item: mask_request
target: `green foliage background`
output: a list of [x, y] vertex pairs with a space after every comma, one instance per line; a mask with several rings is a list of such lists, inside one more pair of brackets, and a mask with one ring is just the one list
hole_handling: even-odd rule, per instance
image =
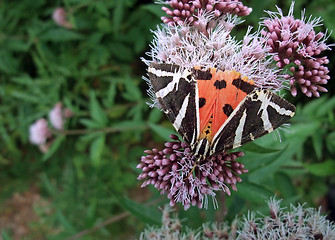
[[[40, 219], [32, 222], [30, 235], [25, 239], [121, 239], [136, 238], [146, 224], [159, 224], [161, 216], [159, 207], [168, 202], [165, 196], [160, 196], [154, 188], [141, 189], [137, 177], [140, 172], [135, 168], [145, 149], [163, 147], [163, 143], [174, 130], [163, 114], [156, 109], [150, 109], [146, 103], [149, 99], [146, 93], [147, 86], [141, 77], [145, 75], [146, 67], [139, 59], [148, 50], [152, 35], [149, 29], [155, 29], [163, 13], [158, 5], [149, 1], [127, 0], [65, 0], [61, 1], [31, 0], [12, 1], [6, 0], [0, 3], [0, 212], [4, 202], [16, 192], [22, 192], [34, 186], [38, 188], [42, 197], [48, 200], [48, 211], [42, 206], [35, 206]], [[275, 194], [284, 200], [284, 204], [306, 202], [311, 206], [317, 206], [324, 202], [329, 211], [332, 203], [326, 201], [335, 185], [335, 114], [334, 79], [328, 85], [329, 92], [318, 99], [309, 99], [302, 96], [289, 100], [297, 105], [297, 112], [288, 130], [280, 133], [281, 141], [273, 140], [276, 133], [268, 135], [241, 148], [246, 153], [242, 161], [250, 172], [243, 175], [243, 182], [237, 185], [238, 190], [229, 197], [219, 194], [217, 199], [221, 208], [215, 211], [211, 204], [207, 210], [192, 208], [185, 213], [180, 206], [179, 213], [185, 226], [199, 227], [203, 222], [226, 219], [230, 221], [238, 214], [242, 214], [249, 210], [261, 210], [266, 208], [264, 201]], [[73, 112], [75, 116], [68, 120], [65, 132], [58, 132], [49, 152], [44, 154], [28, 141], [28, 127], [38, 118], [45, 117], [56, 102], [61, 102]], [[335, 11], [335, 6], [331, 0], [312, 1], [297, 0], [295, 5], [296, 17], [300, 17], [300, 10], [306, 7], [306, 15], [322, 16], [326, 28], [335, 30], [335, 21], [332, 15]], [[250, 0], [243, 3], [253, 8], [251, 15], [245, 18], [245, 22], [234, 31], [237, 36], [243, 36], [247, 25], [258, 27], [259, 18], [267, 15], [262, 10], [274, 10], [277, 3], [287, 14], [291, 1], [278, 1]], [[68, 29], [55, 25], [51, 17], [53, 10], [60, 6], [64, 7], [74, 28]], [[2, 239], [12, 239], [13, 232], [9, 229], [0, 229]], [[328, 51], [331, 74], [334, 78], [334, 52]], [[334, 31], [328, 39], [329, 44], [335, 41]]]

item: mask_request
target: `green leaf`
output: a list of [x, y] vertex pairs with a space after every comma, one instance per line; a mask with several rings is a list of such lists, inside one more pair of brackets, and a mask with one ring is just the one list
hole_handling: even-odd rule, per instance
[[264, 204], [264, 202], [274, 195], [274, 193], [264, 187], [264, 186], [257, 184], [249, 182], [243, 182], [237, 185], [237, 190], [238, 188], [237, 194], [241, 197], [245, 199], [255, 203], [259, 203]]
[[329, 152], [334, 154], [335, 152], [335, 132], [332, 132], [328, 134], [326, 138], [326, 145]]
[[172, 134], [176, 132], [170, 128], [163, 127], [163, 126], [152, 123], [148, 123], [149, 128], [153, 131], [158, 135], [164, 139], [164, 140], [168, 141], [172, 140], [169, 138], [170, 134]]
[[97, 11], [98, 12], [102, 15], [106, 17], [109, 17], [110, 15], [109, 9], [106, 7], [106, 3], [102, 1], [96, 1], [96, 3], [95, 1], [93, 5], [93, 2], [91, 3]]
[[152, 123], [158, 123], [162, 116], [162, 111], [156, 108], [152, 108], [149, 114], [148, 121]]
[[126, 91], [123, 93], [123, 97], [127, 100], [132, 101], [136, 101], [136, 102], [141, 100], [142, 98], [142, 94], [139, 88], [132, 79], [128, 79], [124, 81], [125, 87], [126, 87]]
[[17, 71], [18, 62], [13, 56], [13, 54], [8, 51], [1, 49], [0, 50], [0, 70], [8, 74], [15, 74], [18, 70]]
[[[293, 145], [289, 144], [282, 151], [275, 153], [261, 155], [252, 153], [252, 157], [250, 154], [245, 154], [244, 159], [251, 159], [248, 161], [257, 162], [257, 165], [250, 163], [246, 165], [249, 170], [249, 180], [260, 183], [280, 169], [281, 166], [287, 164], [292, 160], [292, 156], [296, 153], [298, 145]], [[255, 165], [251, 168], [249, 168], [248, 165], [252, 165], [250, 164]]]
[[120, 28], [121, 23], [123, 18], [124, 10], [124, 1], [117, 1], [116, 4], [116, 6], [114, 10], [113, 17], [114, 29], [115, 33], [118, 33]]
[[74, 233], [75, 233], [75, 229], [71, 224], [66, 218], [64, 214], [58, 209], [56, 212], [57, 217], [61, 224], [64, 229], [69, 232]]
[[137, 217], [141, 221], [151, 225], [160, 225], [162, 216], [161, 212], [158, 211], [156, 207], [142, 205], [126, 197], [123, 197], [118, 199], [120, 204], [133, 215]]
[[113, 125], [112, 128], [114, 128], [118, 130], [119, 131], [124, 131], [139, 130], [143, 130], [147, 128], [146, 123], [142, 121], [123, 121]]
[[70, 30], [63, 28], [54, 28], [56, 29], [52, 29], [48, 30], [40, 35], [40, 39], [44, 41], [51, 41], [56, 42], [69, 41], [80, 40], [84, 38], [84, 36], [71, 30]]
[[243, 146], [243, 150], [246, 151], [257, 153], [261, 153], [259, 154], [266, 153], [271, 153], [280, 151], [283, 149], [279, 149], [267, 148], [255, 143], [256, 142], [249, 142], [249, 143]]
[[94, 121], [90, 119], [80, 119], [79, 122], [85, 126], [85, 127], [93, 129], [98, 128], [99, 128], [106, 126], [101, 124], [101, 123]]
[[104, 110], [101, 106], [97, 99], [94, 91], [91, 91], [90, 94], [90, 102], [89, 109], [91, 118], [98, 123], [100, 123], [102, 128], [103, 127], [106, 126], [108, 121], [107, 115]]
[[160, 5], [156, 4], [144, 4], [146, 5], [142, 5], [141, 8], [142, 9], [151, 13], [160, 18], [163, 14], [164, 12], [162, 10]]
[[123, 42], [112, 42], [111, 45], [110, 50], [113, 55], [119, 60], [124, 61], [128, 61], [128, 62], [133, 60], [134, 58], [134, 53], [132, 49], [127, 45]]
[[316, 110], [313, 114], [316, 118], [319, 118], [327, 115], [329, 111], [333, 111], [331, 110], [335, 109], [335, 98], [327, 99], [329, 98], [323, 97], [325, 100], [325, 102], [318, 108]]
[[11, 39], [11, 40], [7, 42], [7, 48], [16, 51], [25, 52], [29, 50], [29, 49], [32, 44], [32, 42], [28, 41], [24, 41], [20, 39]]
[[5, 240], [12, 240], [12, 239], [7, 233], [5, 230], [1, 230], [1, 236], [2, 238], [0, 239]]
[[292, 124], [289, 129], [287, 136], [288, 139], [294, 138], [299, 140], [300, 142], [305, 141], [305, 139], [303, 139], [313, 135], [320, 127], [320, 123], [318, 122], [308, 122], [310, 123], [306, 123]]
[[307, 115], [314, 116], [315, 112], [323, 105], [326, 100], [326, 98], [325, 97], [321, 97], [323, 98], [315, 99], [312, 101], [311, 101], [305, 105], [304, 106], [301, 113], [304, 115]]
[[238, 194], [234, 194], [233, 197], [232, 201], [231, 199], [231, 203], [228, 207], [228, 213], [226, 217], [226, 218], [228, 221], [232, 221], [241, 211], [245, 205], [246, 200], [238, 196]]
[[34, 96], [31, 94], [19, 91], [14, 91], [11, 93], [13, 98], [16, 98], [27, 102], [34, 103], [38, 103], [40, 102], [40, 98], [38, 96]]
[[323, 139], [322, 132], [320, 131], [315, 132], [312, 136], [312, 141], [314, 150], [318, 159], [321, 159], [322, 157], [322, 152], [323, 146], [322, 137]]
[[107, 100], [106, 98], [107, 106], [109, 107], [113, 106], [115, 102], [116, 95], [117, 89], [116, 90], [117, 85], [115, 81], [112, 80], [114, 79], [110, 79], [111, 81], [109, 88], [107, 92]]
[[331, 176], [335, 175], [335, 160], [333, 159], [329, 159], [321, 163], [307, 164], [303, 164], [303, 165], [308, 171], [314, 175], [324, 177]]
[[111, 107], [108, 111], [108, 116], [113, 119], [120, 119], [122, 115], [126, 113], [128, 110], [129, 112], [129, 107], [128, 107], [124, 105], [115, 105]]
[[99, 30], [100, 31], [106, 33], [108, 33], [112, 31], [112, 29], [110, 23], [110, 19], [108, 18], [100, 18], [98, 22], [97, 21], [97, 26]]
[[44, 154], [42, 159], [44, 160], [42, 161], [45, 161], [51, 157], [59, 148], [60, 147], [62, 142], [66, 139], [65, 136], [58, 136], [52, 143], [47, 153]]
[[46, 189], [49, 194], [54, 197], [54, 196], [58, 194], [58, 191], [50, 181], [48, 175], [46, 173], [42, 173], [41, 176], [41, 181], [43, 184], [44, 189]]
[[91, 143], [90, 148], [90, 156], [92, 164], [92, 165], [96, 167], [100, 165], [101, 161], [101, 157], [105, 146], [105, 135], [101, 135], [101, 136], [97, 138]]
[[296, 193], [295, 194], [295, 189], [291, 180], [291, 179], [286, 173], [282, 172], [276, 172], [274, 176], [275, 183], [280, 192], [285, 199], [288, 198], [294, 197]]

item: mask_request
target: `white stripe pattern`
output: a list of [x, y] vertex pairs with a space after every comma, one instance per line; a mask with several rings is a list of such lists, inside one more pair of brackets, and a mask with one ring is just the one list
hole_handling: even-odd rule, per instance
[[245, 124], [247, 116], [246, 110], [244, 110], [238, 126], [235, 132], [236, 135], [235, 136], [233, 144], [233, 148], [237, 148], [237, 147], [241, 146], [242, 137], [243, 131]]
[[172, 77], [172, 81], [168, 83], [168, 85], [164, 88], [163, 88], [156, 92], [156, 95], [162, 98], [163, 98], [168, 94], [174, 89], [176, 88], [176, 92], [178, 90], [179, 84], [181, 78], [185, 78], [186, 81], [188, 81], [187, 76], [188, 76], [192, 73], [190, 71], [186, 69], [186, 70], [182, 72], [180, 71], [173, 72], [163, 71], [159, 69], [151, 67], [149, 67], [147, 71], [157, 76], [158, 77]]
[[179, 131], [182, 121], [184, 118], [186, 114], [188, 103], [189, 105], [189, 100], [190, 94], [188, 94], [185, 98], [182, 105], [181, 109], [179, 110], [178, 115], [177, 115], [173, 124], [177, 131]]

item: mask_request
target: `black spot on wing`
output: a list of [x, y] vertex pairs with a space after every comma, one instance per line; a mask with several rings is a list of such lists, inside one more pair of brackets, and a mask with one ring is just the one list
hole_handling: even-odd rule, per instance
[[204, 70], [199, 69], [195, 69], [193, 68], [192, 70], [194, 74], [195, 78], [195, 79], [200, 80], [210, 80], [212, 79], [212, 75], [210, 71], [210, 69]]
[[238, 89], [239, 89], [248, 94], [252, 92], [254, 90], [255, 86], [245, 81], [240, 78], [236, 79], [235, 78], [232, 82], [233, 85]]
[[199, 108], [202, 108], [206, 103], [206, 99], [204, 98], [199, 98]]
[[233, 111], [234, 110], [230, 104], [225, 104], [223, 107], [223, 111], [226, 116], [229, 117], [230, 115]]
[[220, 90], [221, 89], [226, 88], [227, 84], [225, 80], [217, 80], [214, 84], [215, 87]]

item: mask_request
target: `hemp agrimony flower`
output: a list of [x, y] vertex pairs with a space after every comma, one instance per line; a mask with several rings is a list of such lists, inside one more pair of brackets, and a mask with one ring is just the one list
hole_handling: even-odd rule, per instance
[[46, 144], [47, 139], [51, 137], [51, 133], [48, 127], [48, 123], [46, 119], [42, 118], [40, 119], [39, 119], [30, 126], [29, 131], [30, 134], [29, 137], [30, 142], [36, 145]]
[[309, 240], [330, 240], [335, 239], [335, 224], [329, 221], [321, 213], [320, 209], [306, 208], [304, 204], [296, 206], [291, 205], [288, 209], [282, 208], [280, 206], [281, 201], [273, 198], [268, 201], [270, 215], [256, 217], [256, 212], [250, 212], [241, 218], [236, 218], [230, 225], [226, 222], [221, 222], [206, 223], [199, 229], [189, 229], [185, 232], [181, 232], [181, 227], [180, 220], [176, 217], [171, 217], [169, 208], [165, 207], [163, 211], [162, 226], [158, 227], [148, 227], [140, 235], [140, 240], [153, 239], [183, 239], [204, 240], [215, 239], [238, 240], [279, 240], [286, 239]]
[[320, 54], [325, 50], [331, 49], [325, 42], [327, 37], [323, 32], [316, 33], [314, 27], [320, 26], [322, 20], [319, 18], [310, 19], [306, 20], [303, 11], [301, 19], [294, 19], [293, 12], [294, 2], [290, 8], [288, 15], [284, 17], [282, 10], [277, 7], [278, 12], [272, 12], [268, 11], [270, 18], [265, 18], [261, 24], [265, 26], [265, 28], [261, 33], [267, 40], [267, 44], [270, 48], [270, 53], [274, 54], [274, 59], [277, 63], [277, 68], [283, 68], [288, 65], [290, 73], [284, 76], [287, 81], [288, 79], [293, 97], [297, 95], [297, 85], [299, 85], [302, 92], [309, 97], [313, 96], [318, 97], [320, 96], [319, 92], [327, 92], [327, 90], [324, 86], [330, 78], [328, 74], [329, 72], [328, 67], [324, 66], [329, 62], [327, 57], [320, 57]]
[[276, 240], [285, 239], [302, 239], [300, 240], [309, 239], [335, 239], [335, 224], [327, 220], [325, 216], [321, 215], [321, 209], [307, 208], [302, 205], [295, 206], [291, 205], [287, 211], [285, 208], [280, 208], [280, 201], [273, 198], [274, 199], [269, 200], [268, 204], [270, 211], [270, 216], [256, 217], [256, 213], [250, 213], [246, 216], [242, 220], [238, 232], [238, 239], [242, 240], [257, 239], [261, 240], [272, 239]]
[[169, 25], [176, 25], [189, 24], [193, 26], [200, 26], [204, 24], [202, 20], [202, 15], [205, 13], [213, 14], [216, 18], [226, 14], [231, 14], [239, 16], [245, 16], [249, 15], [252, 9], [247, 7], [243, 5], [241, 1], [221, 0], [196, 0], [192, 1], [178, 0], [173, 0], [169, 1], [158, 1], [161, 3], [168, 3], [170, 8], [166, 7], [161, 7], [164, 12], [171, 17], [163, 17], [161, 18], [163, 22]]
[[48, 126], [48, 123], [46, 119], [42, 118], [40, 118], [32, 124], [29, 128], [29, 139], [32, 144], [39, 146], [40, 150], [43, 152], [47, 152], [48, 150], [49, 145], [47, 142], [48, 139], [51, 138], [52, 134]]
[[60, 103], [56, 103], [53, 108], [49, 113], [49, 119], [52, 126], [57, 130], [63, 130], [64, 128], [64, 120], [67, 118], [71, 117], [72, 113], [68, 108], [63, 109], [63, 104], [59, 102]]
[[[200, 163], [196, 163], [196, 159], [189, 147], [186, 143], [180, 141], [176, 135], [170, 135], [173, 141], [165, 143], [165, 148], [161, 150], [154, 149], [145, 151], [148, 155], [141, 158], [141, 162], [137, 167], [143, 171], [137, 179], [144, 180], [142, 187], [149, 185], [154, 185], [163, 194], [165, 192], [170, 200], [170, 205], [174, 206], [176, 202], [181, 202], [185, 209], [188, 209], [190, 206], [207, 207], [208, 203], [207, 195], [214, 197], [216, 195], [214, 191], [222, 190], [230, 196], [230, 191], [229, 186], [236, 191], [236, 183], [241, 181], [239, 175], [247, 171], [241, 163], [237, 161], [237, 158], [243, 156], [242, 152], [229, 153], [224, 153], [211, 157]], [[215, 199], [213, 197], [214, 205], [216, 205]]]
[[73, 27], [73, 26], [67, 19], [67, 13], [65, 9], [61, 7], [58, 7], [53, 11], [52, 18], [56, 24], [60, 26], [65, 28], [72, 29]]
[[[50, 146], [54, 139], [53, 133], [49, 127], [48, 122], [45, 118], [41, 118], [32, 124], [29, 129], [29, 139], [31, 143], [38, 146], [40, 150], [44, 153], [48, 152]], [[55, 104], [53, 108], [50, 111], [48, 115], [52, 128], [58, 131], [64, 131], [64, 123], [65, 119], [71, 117], [72, 113], [70, 109], [64, 108], [61, 102]]]

